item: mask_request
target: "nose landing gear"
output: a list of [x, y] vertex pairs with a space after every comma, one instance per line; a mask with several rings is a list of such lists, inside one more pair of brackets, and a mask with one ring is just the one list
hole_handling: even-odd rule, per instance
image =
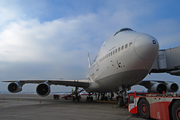
[[127, 89], [131, 90], [130, 89], [130, 88], [131, 87], [127, 88], [124, 86], [120, 86], [119, 89], [118, 98], [117, 96], [118, 102], [118, 107], [124, 107], [122, 106], [128, 107], [126, 106], [128, 102]]

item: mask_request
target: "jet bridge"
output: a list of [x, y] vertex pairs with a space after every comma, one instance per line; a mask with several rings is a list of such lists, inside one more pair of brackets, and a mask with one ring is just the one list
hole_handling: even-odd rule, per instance
[[172, 75], [180, 76], [180, 46], [178, 47], [176, 47], [167, 49], [159, 50], [158, 56], [156, 61], [153, 66], [151, 71], [149, 72], [152, 73], [161, 73], [166, 72]]

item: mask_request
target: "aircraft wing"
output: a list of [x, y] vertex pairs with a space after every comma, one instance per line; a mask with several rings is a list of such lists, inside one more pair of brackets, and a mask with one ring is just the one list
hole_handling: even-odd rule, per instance
[[45, 96], [49, 95], [50, 91], [51, 91], [50, 86], [51, 85], [62, 85], [69, 86], [80, 87], [85, 88], [89, 87], [90, 81], [89, 79], [73, 80], [63, 80], [59, 79], [55, 80], [56, 79], [51, 80], [49, 79], [47, 80], [20, 80], [4, 81], [1, 82], [11, 82], [8, 86], [8, 91], [12, 93], [16, 93], [22, 91], [22, 86], [27, 83], [32, 83], [39, 84], [36, 89], [37, 94], [41, 96]]
[[16, 82], [20, 84], [21, 86], [27, 83], [31, 83], [38, 84], [46, 82], [47, 83], [50, 85], [60, 85], [71, 86], [80, 87], [87, 88], [89, 85], [90, 81], [89, 79], [85, 79], [75, 80], [77, 79], [72, 80], [68, 80], [54, 79], [48, 79], [46, 80], [18, 80], [4, 81], [1, 82], [11, 82], [13, 83]]
[[148, 81], [142, 81], [138, 82], [138, 84], [147, 88], [148, 90], [148, 92], [162, 93], [163, 91], [168, 92], [174, 92], [178, 91], [179, 87], [177, 84], [171, 81], [164, 81], [154, 80], [150, 80]]

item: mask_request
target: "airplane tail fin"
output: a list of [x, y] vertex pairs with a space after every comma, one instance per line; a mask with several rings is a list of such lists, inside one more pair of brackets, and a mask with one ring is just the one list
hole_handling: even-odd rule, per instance
[[91, 67], [91, 63], [89, 54], [88, 52], [88, 57], [89, 69]]

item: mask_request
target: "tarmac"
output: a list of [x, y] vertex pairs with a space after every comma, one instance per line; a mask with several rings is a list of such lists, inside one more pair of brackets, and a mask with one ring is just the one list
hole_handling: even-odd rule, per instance
[[70, 100], [58, 99], [60, 100], [54, 100], [52, 94], [46, 97], [41, 97], [36, 94], [0, 94], [0, 120], [33, 120], [61, 120], [59, 119], [68, 120], [146, 120], [140, 117], [140, 116], [129, 113], [127, 109], [117, 107], [117, 104], [113, 103], [99, 102], [95, 101], [91, 102], [87, 102], [86, 100], [86, 96], [83, 96], [79, 102]]

